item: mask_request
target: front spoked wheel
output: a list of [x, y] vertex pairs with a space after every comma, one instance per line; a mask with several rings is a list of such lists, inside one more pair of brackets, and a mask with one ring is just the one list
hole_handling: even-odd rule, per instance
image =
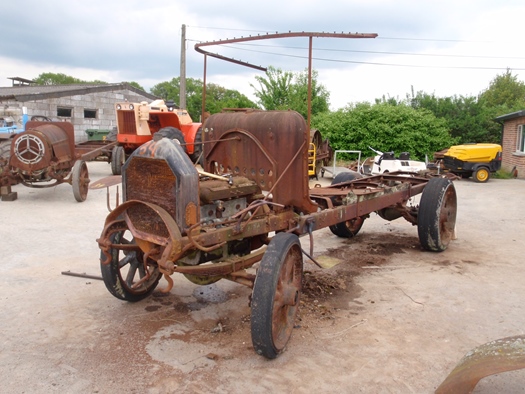
[[284, 349], [290, 337], [294, 326], [294, 322], [298, 309], [302, 283], [302, 274], [303, 266], [302, 253], [299, 239], [295, 234], [285, 233], [279, 233], [272, 238], [261, 261], [255, 280], [251, 305], [251, 329], [252, 341], [255, 351], [259, 354], [270, 359], [276, 358]]
[[126, 230], [118, 232], [111, 236], [111, 241], [114, 247], [110, 248], [111, 260], [109, 264], [103, 264], [102, 262], [106, 260], [106, 256], [101, 252], [101, 272], [104, 282], [110, 293], [119, 299], [132, 302], [140, 301], [150, 295], [156, 287], [162, 275], [157, 265], [154, 261], [149, 261], [144, 265], [144, 254], [136, 244], [130, 232]]

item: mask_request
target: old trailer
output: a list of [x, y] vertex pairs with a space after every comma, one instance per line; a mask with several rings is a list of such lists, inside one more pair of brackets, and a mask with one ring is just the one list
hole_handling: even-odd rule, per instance
[[[353, 173], [339, 173], [330, 186], [309, 188], [308, 169], [310, 131], [303, 117], [295, 111], [268, 111], [248, 110], [218, 113], [210, 116], [203, 125], [203, 172], [197, 169], [179, 144], [167, 138], [149, 141], [134, 151], [122, 168], [123, 202], [107, 216], [98, 243], [101, 250], [101, 270], [106, 287], [113, 296], [126, 301], [137, 302], [150, 295], [164, 276], [167, 286], [160, 291], [169, 292], [173, 285], [172, 275], [178, 272], [194, 283], [202, 285], [226, 279], [251, 288], [251, 333], [254, 351], [268, 358], [275, 358], [285, 347], [291, 335], [301, 295], [304, 254], [315, 263], [313, 232], [328, 227], [335, 236], [346, 238], [355, 237], [370, 214], [376, 212], [387, 221], [402, 217], [416, 226], [421, 246], [428, 251], [443, 252], [454, 236], [457, 203], [455, 189], [451, 180], [440, 177], [426, 178], [410, 174], [361, 177]], [[299, 241], [300, 236], [310, 236], [310, 251], [303, 250]], [[420, 204], [411, 204], [412, 197], [421, 194]]]
[[73, 125], [69, 122], [37, 121], [31, 121], [26, 124], [25, 131], [19, 133], [2, 146], [0, 154], [0, 194], [3, 201], [11, 201], [17, 198], [17, 194], [11, 190], [12, 185], [20, 184], [33, 188], [48, 188], [64, 183], [68, 183], [72, 186], [74, 198], [79, 202], [86, 201], [89, 183], [89, 176], [86, 161], [98, 160], [103, 159], [110, 162], [112, 149], [118, 142], [92, 141], [75, 145], [74, 130]]

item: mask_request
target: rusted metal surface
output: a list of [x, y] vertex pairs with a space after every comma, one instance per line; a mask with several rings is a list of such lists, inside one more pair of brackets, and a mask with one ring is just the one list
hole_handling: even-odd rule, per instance
[[228, 112], [211, 115], [206, 122], [203, 129], [204, 141], [211, 140], [215, 142], [204, 145], [204, 169], [209, 172], [230, 173], [236, 176], [242, 176], [255, 181], [261, 189], [272, 194], [272, 201], [278, 204], [291, 205], [304, 213], [315, 212], [318, 206], [309, 199], [308, 179], [304, 176], [308, 170], [308, 149], [309, 141], [306, 123], [300, 114], [294, 111], [265, 111], [249, 110], [242, 112]]
[[123, 167], [123, 196], [124, 200], [150, 201], [152, 198], [151, 194], [153, 190], [155, 194], [154, 203], [167, 211], [173, 217], [180, 227], [180, 231], [184, 234], [188, 228], [198, 223], [200, 219], [198, 211], [194, 217], [186, 216], [192, 205], [198, 207], [199, 203], [197, 191], [199, 186], [199, 176], [193, 164], [182, 150], [173, 148], [174, 141], [164, 138], [158, 141], [149, 141], [138, 148], [132, 155], [133, 160], [129, 160]]
[[[200, 276], [226, 275], [232, 273], [231, 268], [243, 269], [250, 265], [251, 259], [246, 259], [239, 265], [227, 261], [204, 265], [197, 263], [189, 264], [181, 258], [190, 251], [194, 250], [204, 253], [216, 252], [229, 242], [251, 239], [275, 231], [286, 231], [302, 235], [331, 225], [364, 217], [372, 212], [388, 207], [402, 210], [409, 198], [422, 192], [428, 179], [415, 177], [400, 177], [384, 175], [355, 180], [332, 186], [306, 189], [308, 200], [318, 201], [319, 210], [305, 214], [299, 210], [303, 203], [302, 199], [294, 199], [292, 195], [301, 195], [297, 186], [306, 176], [300, 177], [296, 183], [293, 178], [286, 179], [285, 190], [289, 195], [272, 192], [273, 198], [265, 198], [258, 186], [277, 181], [290, 166], [279, 165], [275, 157], [291, 158], [292, 154], [278, 148], [257, 150], [276, 142], [256, 143], [255, 136], [265, 136], [268, 130], [264, 129], [249, 134], [248, 141], [256, 146], [248, 157], [236, 153], [242, 149], [232, 148], [228, 157], [231, 161], [221, 161], [227, 172], [236, 172], [232, 168], [243, 168], [251, 162], [273, 163], [271, 178], [267, 177], [268, 167], [261, 171], [246, 171], [247, 176], [232, 176], [233, 180], [201, 179], [197, 187], [183, 187], [188, 183], [198, 182], [198, 172], [193, 166], [185, 164], [190, 162], [180, 147], [166, 139], [147, 143], [134, 153], [124, 169], [125, 203], [119, 206], [108, 218], [99, 243], [109, 258], [109, 249], [116, 246], [108, 242], [112, 233], [128, 228], [135, 237], [145, 242], [138, 243], [146, 254], [157, 247], [159, 251], [151, 255], [168, 274], [176, 272]], [[206, 157], [208, 165], [226, 152], [214, 149], [212, 144]], [[214, 139], [221, 142], [220, 122], [211, 121], [208, 125], [215, 132]], [[302, 139], [294, 139], [292, 134], [287, 141], [287, 149], [303, 145]], [[202, 208], [188, 221], [189, 205]], [[236, 211], [227, 211], [226, 204], [232, 198], [236, 203]], [[292, 170], [304, 174], [306, 170], [304, 166], [300, 165]], [[286, 198], [298, 205], [280, 204]], [[332, 206], [331, 201], [337, 201], [338, 206]], [[248, 196], [246, 205], [241, 201]], [[112, 183], [102, 182], [101, 187]], [[177, 251], [166, 253], [163, 249]], [[250, 243], [247, 250], [254, 250]], [[234, 127], [237, 132], [243, 128]], [[180, 258], [183, 264], [176, 264]]]
[[82, 143], [75, 145], [75, 157], [82, 160], [87, 161], [94, 161], [92, 160], [112, 162], [111, 161], [112, 148], [118, 145], [118, 141], [109, 142], [101, 141], [90, 141]]
[[26, 124], [26, 130], [16, 135], [11, 142], [9, 160], [0, 159], [0, 186], [10, 186], [20, 183], [28, 187], [37, 188], [50, 188], [62, 183], [69, 183], [73, 188], [73, 195], [78, 202], [86, 201], [90, 179], [85, 161], [99, 158], [103, 155], [109, 162], [111, 155], [111, 150], [117, 143], [92, 142], [75, 146], [74, 126], [69, 122], [32, 121]]
[[[423, 192], [429, 179], [406, 174], [399, 176], [389, 174], [353, 180], [324, 187], [308, 188], [308, 147], [311, 135], [303, 118], [295, 111], [264, 111], [244, 110], [210, 115], [204, 126], [204, 171], [197, 170], [180, 145], [169, 138], [154, 139], [133, 152], [123, 168], [124, 202], [109, 214], [98, 242], [102, 253], [101, 264], [106, 288], [118, 298], [133, 301], [145, 298], [156, 286], [162, 274], [168, 283], [163, 292], [169, 291], [174, 283], [170, 276], [179, 272], [195, 284], [209, 284], [221, 279], [228, 279], [252, 288], [258, 299], [272, 297], [270, 307], [280, 311], [295, 304], [300, 292], [300, 281], [289, 287], [277, 284], [270, 295], [264, 295], [257, 281], [269, 250], [275, 249], [276, 240], [300, 246], [297, 236], [309, 234], [311, 243], [310, 255], [313, 255], [313, 231], [330, 226], [331, 231], [338, 236], [349, 238], [357, 234], [368, 215], [373, 212], [388, 212], [385, 217], [403, 217], [413, 224], [418, 223], [418, 208], [409, 204], [410, 198]], [[270, 358], [275, 357], [285, 346], [293, 327], [293, 317], [284, 319], [277, 314], [260, 312], [271, 323], [252, 330], [252, 337], [260, 329], [266, 333], [258, 339], [265, 342], [262, 348], [276, 350], [260, 353]], [[443, 180], [433, 178], [430, 190], [443, 191]], [[246, 271], [260, 260], [256, 276]], [[302, 252], [298, 246], [296, 264], [302, 266]], [[438, 203], [433, 215], [445, 212]], [[444, 225], [453, 224], [448, 216], [442, 220]], [[124, 233], [131, 233], [130, 241], [124, 242]], [[426, 215], [434, 223], [442, 219]], [[274, 277], [279, 283], [279, 276], [265, 278], [272, 283]], [[113, 182], [100, 182], [101, 188]], [[442, 228], [434, 229], [441, 236]], [[276, 269], [272, 262], [267, 269]]]
[[495, 374], [525, 368], [525, 335], [519, 335], [518, 336], [508, 337], [489, 342], [474, 349], [467, 353], [445, 380], [435, 391], [436, 394], [464, 394], [471, 393], [477, 384], [482, 378]]
[[372, 33], [348, 33], [311, 32], [297, 32], [277, 33], [269, 33], [262, 35], [244, 37], [220, 40], [209, 42], [203, 42], [195, 44], [195, 50], [200, 53], [209, 56], [262, 71], [266, 71], [265, 67], [256, 65], [239, 60], [223, 56], [217, 53], [212, 53], [201, 48], [205, 47], [219, 45], [223, 45], [243, 42], [272, 39], [304, 37], [313, 38], [350, 38], [354, 39], [363, 38], [376, 38], [378, 34]]
[[74, 135], [73, 124], [66, 122], [27, 122], [26, 131], [18, 134], [14, 139], [11, 146], [10, 161], [10, 166], [26, 173], [29, 173], [47, 168], [52, 165], [57, 169], [63, 169], [71, 166], [71, 162], [74, 161]]
[[204, 69], [202, 103], [202, 112], [201, 114], [203, 121], [206, 117], [205, 103], [206, 101], [206, 95], [207, 55], [215, 58], [255, 69], [261, 71], [267, 71], [265, 67], [259, 66], [243, 61], [228, 57], [202, 49], [204, 47], [229, 44], [242, 42], [273, 39], [288, 38], [307, 37], [309, 40], [308, 63], [308, 71], [307, 124], [310, 129], [311, 122], [312, 78], [312, 60], [313, 38], [338, 38], [353, 39], [374, 38], [378, 37], [376, 33], [339, 33], [335, 32], [331, 33], [327, 32], [297, 32], [279, 33], [277, 32], [273, 34], [269, 34], [228, 39], [209, 42], [203, 42], [195, 44], [195, 50], [200, 53], [204, 54]]

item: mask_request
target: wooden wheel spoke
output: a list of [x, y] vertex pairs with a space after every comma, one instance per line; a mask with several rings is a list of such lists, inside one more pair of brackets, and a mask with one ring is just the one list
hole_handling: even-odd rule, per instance
[[252, 340], [255, 350], [260, 354], [268, 358], [275, 358], [285, 347], [293, 331], [295, 317], [298, 309], [302, 282], [302, 255], [299, 240], [296, 235], [287, 233], [279, 233], [271, 241], [262, 260], [255, 282], [252, 299]]
[[[141, 300], [149, 295], [156, 287], [162, 275], [157, 265], [150, 261], [152, 265], [145, 266], [143, 260], [143, 254], [138, 246], [133, 239], [124, 238], [124, 233], [130, 234], [126, 231], [114, 233], [110, 240], [112, 247], [110, 251], [113, 260], [108, 264], [101, 264], [102, 275], [107, 289], [116, 297], [123, 300], [135, 302]], [[105, 255], [101, 254], [101, 261], [105, 260]]]

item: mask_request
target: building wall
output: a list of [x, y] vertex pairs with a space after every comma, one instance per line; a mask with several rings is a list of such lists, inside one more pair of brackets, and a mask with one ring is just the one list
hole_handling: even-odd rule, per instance
[[525, 124], [525, 117], [519, 117], [505, 121], [503, 130], [502, 151], [502, 168], [506, 171], [511, 171], [516, 168], [518, 174], [518, 178], [525, 179], [525, 154], [519, 153], [516, 152], [517, 131], [519, 124]]
[[[116, 102], [128, 101], [132, 102], [151, 101], [151, 99], [131, 91], [127, 90], [121, 90], [119, 91], [114, 91], [91, 93], [89, 94], [23, 102], [15, 101], [9, 101], [2, 103], [12, 107], [26, 107], [29, 119], [35, 115], [45, 116], [53, 120], [69, 121], [74, 125], [75, 133], [75, 143], [85, 142], [88, 138], [86, 130], [91, 129], [106, 130], [110, 130], [116, 127], [116, 118], [114, 106]], [[57, 116], [57, 108], [71, 108], [71, 117]], [[84, 109], [91, 110], [96, 110], [96, 118], [84, 118]]]

